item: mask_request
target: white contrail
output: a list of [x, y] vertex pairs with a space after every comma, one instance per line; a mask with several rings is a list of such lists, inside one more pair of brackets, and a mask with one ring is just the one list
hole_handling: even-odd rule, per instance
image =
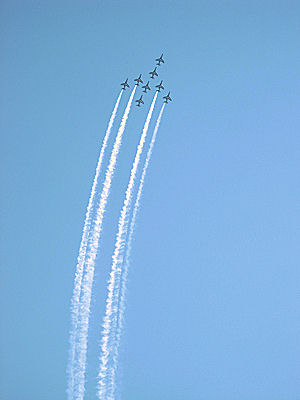
[[151, 158], [156, 139], [157, 134], [166, 103], [163, 103], [162, 107], [157, 120], [152, 137], [150, 145], [148, 150], [139, 185], [131, 219], [126, 247], [126, 251], [121, 280], [121, 284], [119, 300], [118, 313], [119, 313], [118, 318], [116, 331], [115, 336], [115, 350], [113, 358], [113, 364], [112, 371], [115, 373], [117, 369], [118, 356], [118, 352], [120, 344], [121, 336], [123, 328], [125, 311], [126, 299], [126, 291], [128, 272], [129, 268], [131, 251], [132, 247], [132, 243], [136, 222], [137, 214], [140, 206], [140, 202], [142, 194], [145, 179], [147, 171]]
[[67, 373], [68, 371], [68, 387], [67, 391], [69, 400], [73, 399], [74, 383], [74, 368], [76, 348], [76, 335], [78, 323], [79, 305], [81, 286], [83, 274], [83, 269], [91, 223], [92, 214], [95, 206], [95, 197], [102, 164], [104, 155], [118, 108], [122, 95], [123, 91], [122, 89], [115, 104], [103, 141], [98, 161], [91, 191], [86, 212], [85, 220], [83, 230], [77, 262], [75, 274], [73, 293], [71, 301], [71, 325], [69, 343], [70, 341], [69, 359]]
[[124, 201], [119, 220], [114, 253], [112, 259], [112, 267], [108, 287], [108, 293], [106, 303], [106, 310], [103, 324], [101, 349], [100, 366], [98, 377], [99, 381], [98, 386], [98, 398], [102, 400], [113, 400], [115, 388], [114, 380], [115, 372], [108, 363], [112, 361], [112, 356], [115, 351], [114, 347], [115, 339], [115, 335], [114, 328], [116, 324], [118, 312], [118, 301], [120, 286], [120, 277], [124, 254], [124, 246], [128, 229], [128, 215], [131, 204], [136, 175], [144, 145], [151, 118], [157, 97], [158, 92], [156, 92], [150, 107], [142, 133], [131, 171], [129, 182], [127, 187]]
[[80, 303], [78, 338], [78, 358], [76, 361], [76, 367], [74, 381], [74, 391], [75, 395], [74, 399], [78, 400], [82, 400], [84, 396], [87, 344], [90, 308], [95, 261], [97, 255], [100, 236], [102, 228], [103, 218], [107, 201], [120, 147], [122, 142], [122, 137], [136, 89], [136, 85], [132, 91], [132, 92], [125, 110], [115, 141], [107, 169], [98, 207], [97, 207], [95, 219], [93, 222], [93, 227], [89, 237], [89, 247], [87, 251], [85, 265], [85, 274], [82, 283], [82, 287]]

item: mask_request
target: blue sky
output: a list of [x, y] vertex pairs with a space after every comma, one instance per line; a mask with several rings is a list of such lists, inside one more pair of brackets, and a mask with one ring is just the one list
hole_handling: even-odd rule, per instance
[[[161, 78], [174, 99], [164, 114], [145, 187], [132, 255], [126, 325], [121, 352], [119, 393], [124, 400], [180, 399], [199, 400], [299, 400], [299, 200], [299, 88], [299, 19], [300, 5], [298, 1], [91, 1], [4, 1], [0, 4], [2, 61], [0, 66], [1, 180], [1, 372], [0, 397], [4, 399], [60, 399], [65, 397], [70, 303], [74, 271], [86, 206], [100, 146], [121, 83], [127, 77], [132, 81], [140, 72], [145, 76], [154, 66], [154, 59], [164, 52], [166, 63], [161, 68]], [[99, 352], [100, 325], [104, 310], [105, 290], [121, 204], [136, 146], [151, 98], [151, 94], [146, 97], [145, 107], [131, 111], [106, 216], [101, 253], [98, 257], [91, 318], [87, 392], [86, 399], [94, 399]], [[123, 109], [129, 96], [127, 91], [120, 104]]]

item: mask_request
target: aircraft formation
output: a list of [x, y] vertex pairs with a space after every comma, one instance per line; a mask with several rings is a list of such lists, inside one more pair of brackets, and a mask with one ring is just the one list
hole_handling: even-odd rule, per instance
[[[163, 58], [163, 54], [158, 58], [154, 60], [158, 63], [156, 63], [156, 66], [153, 71], [149, 72], [150, 78], [151, 79], [155, 79], [153, 78], [158, 77], [157, 66], [159, 66], [163, 63], [165, 63], [165, 61]], [[139, 86], [140, 82], [142, 84], [144, 83], [142, 79], [142, 74], [140, 74], [138, 78], [134, 79], [135, 85]], [[163, 81], [162, 79], [159, 84], [155, 86], [156, 90], [156, 91], [161, 92], [159, 91], [164, 90]], [[151, 91], [151, 89], [149, 85], [149, 80], [142, 88], [144, 93], [147, 93], [147, 90]], [[128, 83], [128, 78], [124, 81], [126, 82], [121, 83], [122, 89], [125, 90], [130, 87]], [[163, 97], [164, 101], [164, 103], [168, 104], [168, 102], [172, 100], [170, 96], [170, 90], [167, 95]], [[144, 103], [143, 99], [143, 95], [141, 95], [139, 99], [134, 102], [138, 103], [135, 105], [139, 107]]]

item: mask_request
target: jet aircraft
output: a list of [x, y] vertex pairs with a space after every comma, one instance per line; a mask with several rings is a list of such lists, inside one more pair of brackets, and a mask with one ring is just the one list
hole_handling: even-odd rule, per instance
[[157, 60], [157, 64], [155, 65], [161, 65], [159, 64], [164, 63], [163, 57], [163, 53], [160, 57], [155, 60], [156, 62]]
[[139, 86], [139, 83], [143, 83], [142, 79], [141, 78], [141, 73], [137, 79], [134, 79], [134, 81], [135, 81], [137, 86]]
[[126, 90], [126, 87], [130, 88], [129, 87], [128, 80], [128, 77], [124, 83], [120, 83], [122, 84], [120, 85], [124, 87], [121, 89]]
[[161, 88], [163, 91], [164, 88], [162, 84], [163, 81], [161, 81], [159, 85], [156, 85], [157, 91], [160, 92]]
[[142, 99], [143, 96], [141, 95], [140, 99], [136, 100], [136, 104], [137, 102], [136, 106], [140, 107], [141, 104], [144, 104], [144, 101]]
[[165, 99], [164, 103], [168, 104], [168, 101], [172, 101], [171, 97], [170, 96], [170, 90], [167, 95], [168, 96], [164, 96], [163, 99]]
[[156, 71], [157, 67], [155, 67], [155, 69], [151, 72], [148, 73], [150, 74], [152, 79], [154, 79], [154, 76], [158, 76], [158, 73]]
[[142, 86], [143, 90], [144, 88], [143, 92], [147, 93], [147, 90], [151, 90], [150, 86], [149, 85], [149, 80], [146, 85]]

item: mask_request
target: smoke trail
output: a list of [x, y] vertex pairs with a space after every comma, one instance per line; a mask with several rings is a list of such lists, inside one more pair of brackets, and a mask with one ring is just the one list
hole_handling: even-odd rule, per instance
[[152, 154], [155, 143], [158, 130], [164, 109], [165, 105], [164, 103], [157, 120], [152, 138], [147, 154], [140, 181], [137, 194], [129, 229], [128, 239], [126, 245], [126, 252], [123, 271], [122, 276], [122, 280], [120, 292], [119, 306], [118, 313], [119, 311], [117, 326], [115, 336], [115, 346], [113, 360], [113, 365], [112, 370], [115, 375], [117, 368], [118, 354], [118, 350], [120, 345], [120, 341], [123, 328], [125, 310], [126, 292], [126, 288], [128, 272], [129, 267], [133, 236], [136, 222], [137, 215], [140, 205], [140, 201], [143, 189], [145, 178]]
[[95, 205], [95, 195], [102, 164], [104, 155], [110, 135], [110, 134], [118, 108], [122, 96], [123, 90], [122, 90], [119, 95], [113, 110], [102, 145], [98, 161], [91, 191], [86, 212], [84, 225], [77, 262], [75, 274], [73, 293], [71, 301], [71, 325], [69, 342], [70, 344], [68, 368], [67, 367], [68, 379], [68, 388], [67, 390], [69, 399], [73, 399], [74, 381], [74, 369], [76, 346], [76, 334], [78, 323], [79, 303], [81, 286], [83, 274], [84, 261], [85, 257], [91, 223], [91, 218]]
[[126, 299], [126, 289], [129, 265], [130, 263], [130, 256], [132, 247], [132, 243], [136, 221], [138, 211], [140, 206], [140, 202], [147, 170], [151, 159], [152, 154], [156, 139], [157, 134], [165, 106], [165, 103], [164, 103], [159, 114], [154, 130], [149, 148], [147, 154], [141, 177], [131, 219], [126, 247], [126, 251], [123, 270], [122, 276], [122, 280], [120, 292], [117, 328], [116, 329], [115, 348], [115, 352], [113, 358], [113, 367], [112, 369], [115, 373], [117, 369], [118, 355], [118, 350], [120, 345], [120, 341], [123, 328], [125, 311]]
[[[119, 294], [121, 268], [123, 260], [124, 245], [128, 229], [128, 215], [131, 204], [136, 175], [144, 145], [151, 118], [157, 97], [158, 92], [156, 92], [149, 110], [137, 150], [131, 171], [129, 182], [127, 188], [122, 210], [120, 215], [114, 253], [112, 259], [113, 260], [108, 287], [108, 293], [106, 303], [106, 310], [103, 325], [100, 364], [98, 390], [98, 398], [108, 400], [113, 399], [114, 395], [115, 387], [114, 379], [115, 373], [114, 369], [109, 368], [109, 362], [115, 350], [113, 345], [115, 336], [114, 327], [116, 323], [118, 311], [117, 307]], [[107, 393], [109, 390], [111, 394]]]
[[136, 222], [137, 214], [139, 209], [141, 197], [148, 166], [150, 162], [153, 150], [155, 143], [158, 130], [161, 120], [165, 105], [165, 102], [162, 107], [156, 123], [152, 138], [147, 154], [140, 181], [136, 199], [131, 220], [126, 248], [126, 252], [124, 264], [124, 268], [122, 278], [122, 284], [121, 289], [119, 310], [118, 327], [117, 335], [118, 339], [117, 342], [120, 343], [120, 337], [123, 325], [125, 307], [126, 287], [129, 263], [130, 263], [130, 255], [131, 253], [133, 236]]
[[118, 155], [122, 141], [122, 137], [136, 89], [136, 85], [132, 91], [132, 92], [125, 110], [115, 141], [107, 169], [98, 207], [97, 207], [95, 220], [93, 222], [93, 228], [89, 236], [90, 244], [86, 256], [85, 266], [86, 270], [82, 285], [82, 294], [80, 302], [79, 329], [78, 338], [79, 336], [78, 351], [78, 359], [76, 364], [74, 390], [76, 400], [82, 400], [84, 395], [85, 374], [86, 366], [87, 341], [91, 298], [94, 273], [95, 260], [97, 255], [100, 236], [105, 209], [116, 164]]

